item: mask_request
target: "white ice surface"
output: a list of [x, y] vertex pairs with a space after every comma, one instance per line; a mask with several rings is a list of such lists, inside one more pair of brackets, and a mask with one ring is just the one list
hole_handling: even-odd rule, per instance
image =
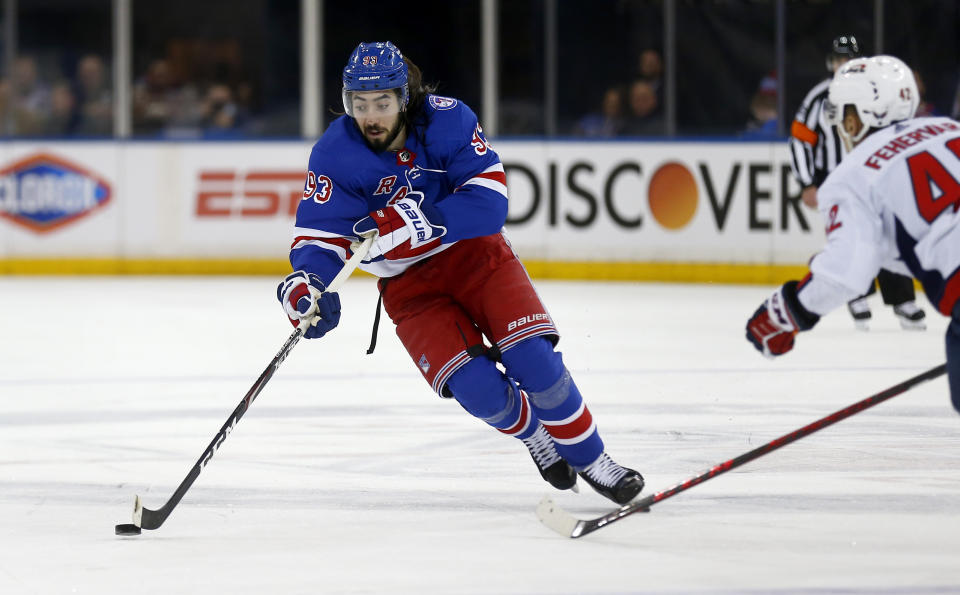
[[[942, 377], [689, 490], [579, 540], [562, 538], [540, 524], [533, 511], [545, 493], [582, 518], [610, 511], [611, 505], [586, 487], [578, 494], [553, 492], [539, 477], [525, 449], [430, 392], [384, 318], [376, 353], [365, 355], [377, 294], [370, 278], [353, 278], [343, 290], [344, 320], [334, 334], [298, 345], [163, 527], [129, 539], [113, 536], [114, 524], [129, 522], [135, 493], [152, 509], [164, 503], [291, 332], [273, 295], [276, 280], [269, 278], [0, 278], [0, 594], [292, 593], [960, 593], [960, 423]], [[777, 362], [764, 359], [744, 340], [744, 321], [772, 288], [694, 285], [537, 283], [563, 335], [560, 347], [614, 458], [643, 472], [649, 494], [674, 484], [943, 362], [943, 318], [929, 309], [927, 332], [904, 332], [875, 296], [873, 330], [858, 333], [845, 311], [831, 314]]]

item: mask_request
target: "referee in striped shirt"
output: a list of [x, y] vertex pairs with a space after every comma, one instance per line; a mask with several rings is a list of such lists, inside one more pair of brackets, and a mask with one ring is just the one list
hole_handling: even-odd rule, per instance
[[[831, 50], [826, 59], [826, 66], [831, 77], [822, 81], [810, 90], [804, 99], [791, 126], [789, 144], [793, 174], [803, 188], [801, 198], [804, 204], [811, 208], [817, 208], [816, 192], [827, 176], [851, 148], [844, 145], [834, 125], [830, 124], [835, 107], [828, 102], [828, 87], [836, 70], [849, 60], [861, 56], [858, 40], [852, 35], [840, 35], [833, 40]], [[877, 279], [884, 303], [892, 306], [903, 329], [925, 330], [925, 314], [915, 303], [915, 292], [912, 278], [881, 269]], [[859, 330], [868, 330], [868, 322], [872, 315], [866, 298], [877, 290], [872, 282], [868, 292], [849, 303], [848, 308]]]

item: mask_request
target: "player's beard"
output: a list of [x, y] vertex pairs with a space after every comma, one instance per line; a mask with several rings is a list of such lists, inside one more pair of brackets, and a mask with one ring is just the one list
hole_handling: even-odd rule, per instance
[[378, 127], [371, 127], [369, 126], [362, 130], [363, 137], [367, 145], [376, 152], [384, 152], [391, 145], [400, 133], [403, 127], [403, 122], [402, 118], [398, 117], [396, 122], [382, 140], [371, 140], [367, 135], [367, 131], [370, 130], [378, 132], [385, 129]]

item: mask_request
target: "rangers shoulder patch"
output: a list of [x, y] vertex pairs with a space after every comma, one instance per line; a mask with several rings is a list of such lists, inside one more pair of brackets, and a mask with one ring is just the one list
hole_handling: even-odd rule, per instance
[[457, 105], [458, 101], [457, 99], [435, 95], [430, 94], [428, 97], [429, 104], [436, 110], [448, 110], [453, 108]]

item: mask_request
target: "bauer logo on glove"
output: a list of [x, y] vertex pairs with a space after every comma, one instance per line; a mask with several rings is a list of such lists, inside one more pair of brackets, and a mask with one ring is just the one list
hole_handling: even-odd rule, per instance
[[412, 231], [411, 236], [411, 245], [415, 248], [432, 237], [433, 228], [427, 225], [421, 216], [419, 208], [408, 199], [402, 199], [396, 203], [396, 207], [400, 209], [400, 213], [403, 217]]
[[442, 224], [442, 217], [437, 209], [424, 201], [423, 193], [416, 191], [409, 191], [406, 197], [387, 207], [372, 212], [354, 225], [354, 234], [360, 237], [368, 237], [374, 233], [379, 234], [368, 255], [368, 261], [381, 256], [386, 259], [393, 260], [414, 257], [433, 249], [441, 244], [441, 238], [448, 232]]

